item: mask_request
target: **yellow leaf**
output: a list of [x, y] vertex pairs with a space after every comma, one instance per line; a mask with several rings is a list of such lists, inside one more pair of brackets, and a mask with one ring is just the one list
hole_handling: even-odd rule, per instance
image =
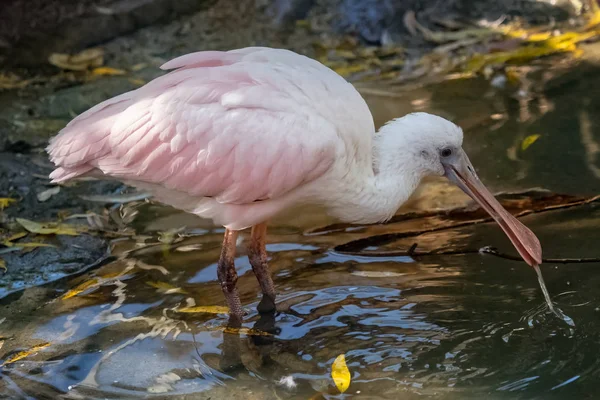
[[332, 68], [335, 72], [344, 77], [347, 77], [352, 74], [364, 71], [368, 69], [368, 66], [364, 64], [356, 64], [352, 65], [344, 65], [337, 67]]
[[533, 135], [528, 136], [522, 141], [521, 146], [521, 150], [524, 151], [529, 147], [536, 141], [537, 141], [540, 136], [542, 135], [536, 134]]
[[133, 65], [130, 69], [135, 72], [139, 71], [147, 67], [149, 65], [146, 63], [140, 63]]
[[22, 359], [29, 356], [34, 353], [51, 345], [49, 344], [51, 343], [42, 343], [42, 344], [35, 346], [28, 350], [19, 352], [10, 357], [6, 360], [0, 365], [2, 367], [9, 364], [13, 363]]
[[145, 283], [153, 287], [158, 289], [160, 293], [161, 292], [167, 294], [179, 293], [183, 294], [187, 293], [186, 291], [182, 289], [165, 282], [155, 281], [149, 281]]
[[350, 384], [351, 380], [351, 375], [346, 363], [344, 354], [341, 354], [333, 361], [331, 375], [338, 390], [343, 393], [347, 390]]
[[128, 81], [133, 84], [138, 86], [142, 86], [146, 83], [143, 79], [135, 78], [129, 78]]
[[335, 55], [341, 58], [352, 60], [357, 58], [356, 54], [354, 52], [347, 50], [336, 50], [335, 53]]
[[4, 260], [0, 258], [0, 270], [4, 270], [2, 271], [7, 272], [7, 269], [6, 264]]
[[586, 29], [594, 28], [596, 26], [600, 24], [600, 10], [598, 10], [598, 6], [595, 1], [591, 3], [594, 4], [595, 8], [591, 14], [585, 28]]
[[219, 306], [197, 306], [195, 307], [184, 307], [176, 310], [179, 312], [184, 313], [203, 313], [220, 314], [229, 313], [229, 307]]
[[47, 247], [57, 247], [53, 245], [45, 243], [37, 242], [27, 242], [19, 243], [3, 242], [2, 244], [6, 245], [8, 247], [17, 246], [15, 247], [24, 248], [28, 248]]
[[10, 247], [14, 245], [13, 241], [20, 239], [28, 235], [27, 234], [26, 232], [21, 232], [12, 235], [7, 238], [4, 239], [3, 244], [8, 247]]
[[48, 59], [49, 63], [63, 69], [77, 71], [83, 71], [91, 67], [100, 67], [103, 63], [104, 50], [98, 48], [91, 48], [74, 55], [60, 53], [52, 53]]
[[53, 234], [60, 235], [70, 235], [74, 236], [79, 234], [78, 229], [81, 231], [86, 230], [82, 227], [78, 227], [77, 230], [74, 226], [61, 224], [42, 224], [32, 221], [25, 219], [20, 218], [16, 218], [16, 221], [24, 228], [28, 231], [32, 233], [40, 234], [45, 235]]
[[98, 279], [94, 278], [81, 284], [70, 290], [60, 297], [64, 300], [74, 297], [97, 284], [98, 284]]
[[296, 24], [297, 27], [302, 28], [309, 28], [311, 25], [309, 21], [307, 20], [296, 20], [295, 24]]
[[17, 202], [17, 200], [12, 198], [0, 198], [0, 210], [1, 210], [7, 207], [11, 204]]
[[123, 70], [110, 67], [97, 67], [92, 70], [92, 74], [97, 75], [125, 75], [126, 71]]
[[528, 40], [534, 42], [538, 41], [542, 41], [546, 40], [550, 38], [552, 34], [551, 32], [541, 32], [539, 33], [531, 34], [528, 38]]

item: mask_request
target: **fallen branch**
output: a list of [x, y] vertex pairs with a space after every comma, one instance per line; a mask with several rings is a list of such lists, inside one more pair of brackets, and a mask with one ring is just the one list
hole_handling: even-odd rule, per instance
[[[415, 258], [431, 256], [450, 255], [485, 254], [492, 255], [501, 258], [514, 261], [523, 261], [521, 257], [500, 252], [495, 248], [488, 246], [478, 249], [437, 250], [427, 251], [416, 251], [418, 246], [416, 242], [406, 251], [361, 251], [339, 252], [344, 254], [368, 257], [408, 257]], [[563, 264], [576, 263], [600, 263], [600, 257], [594, 257], [590, 258], [544, 258], [542, 263], [559, 263]]]
[[[462, 227], [492, 222], [493, 218], [488, 216], [480, 218], [476, 218], [452, 224], [448, 224], [425, 229], [404, 232], [376, 235], [358, 239], [336, 246], [334, 250], [343, 253], [349, 254], [353, 252], [355, 255], [358, 250], [373, 246], [379, 246], [400, 239], [405, 238]], [[585, 199], [579, 199], [561, 204], [552, 204], [539, 209], [529, 208], [513, 214], [517, 219], [527, 215], [569, 208], [588, 204], [600, 201], [600, 195], [592, 197]], [[443, 215], [443, 213], [437, 213], [427, 212], [422, 214], [410, 214], [395, 217], [392, 222], [399, 222], [412, 219], [423, 218], [439, 215]], [[465, 212], [460, 210], [452, 210], [445, 214], [450, 217], [454, 214], [457, 216], [465, 216], [469, 214], [475, 215], [483, 210], [479, 209], [471, 212]], [[341, 228], [335, 225], [331, 228], [339, 229]], [[315, 229], [312, 234], [319, 233]], [[327, 228], [322, 228], [323, 231]]]

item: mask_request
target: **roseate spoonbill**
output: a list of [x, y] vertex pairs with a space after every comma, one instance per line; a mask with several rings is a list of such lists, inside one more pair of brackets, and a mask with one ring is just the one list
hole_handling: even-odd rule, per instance
[[171, 71], [139, 88], [102, 102], [75, 118], [51, 140], [47, 150], [57, 168], [49, 175], [55, 183], [82, 176], [111, 177], [151, 193], [158, 201], [212, 220], [226, 228], [218, 269], [218, 277], [232, 316], [241, 317], [243, 312], [236, 288], [237, 275], [234, 264], [236, 239], [240, 230], [251, 228], [249, 258], [264, 295], [258, 310], [275, 308], [275, 289], [268, 269], [265, 242], [268, 220], [284, 209], [299, 203], [318, 203], [326, 206], [333, 217], [349, 223], [377, 223], [389, 219], [414, 191], [423, 177], [430, 175], [446, 176], [481, 205], [499, 224], [525, 261], [534, 267], [541, 262], [541, 247], [535, 235], [506, 211], [480, 181], [462, 147], [463, 133], [459, 127], [443, 118], [425, 113], [415, 113], [390, 121], [377, 132], [368, 106], [355, 88], [332, 70], [314, 60], [287, 50], [254, 47], [227, 51], [205, 51], [184, 55], [168, 62], [160, 68]]

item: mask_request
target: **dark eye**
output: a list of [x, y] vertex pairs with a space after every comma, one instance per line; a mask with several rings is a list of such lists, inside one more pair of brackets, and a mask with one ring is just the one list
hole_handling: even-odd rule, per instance
[[440, 151], [440, 155], [445, 158], [450, 157], [452, 154], [452, 149], [450, 148], [445, 148]]

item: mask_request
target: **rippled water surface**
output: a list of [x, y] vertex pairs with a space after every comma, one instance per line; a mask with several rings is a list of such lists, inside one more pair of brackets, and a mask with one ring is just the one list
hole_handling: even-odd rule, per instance
[[[523, 263], [480, 254], [426, 256], [417, 258], [352, 256], [334, 251], [334, 247], [356, 239], [397, 230], [399, 224], [331, 230], [310, 234], [307, 230], [330, 223], [311, 211], [300, 211], [292, 218], [279, 220], [270, 230], [269, 245], [270, 263], [278, 295], [278, 314], [259, 316], [255, 310], [260, 292], [244, 252], [245, 235], [237, 250], [238, 285], [247, 314], [242, 331], [226, 331], [227, 316], [223, 314], [177, 312], [178, 307], [225, 305], [215, 276], [223, 230], [158, 205], [143, 205], [136, 223], [144, 238], [114, 240], [111, 253], [117, 257], [134, 249], [128, 258], [111, 259], [79, 275], [9, 295], [0, 301], [0, 336], [5, 344], [0, 351], [4, 362], [20, 350], [42, 346], [36, 353], [0, 368], [0, 396], [43, 398], [97, 398], [294, 399], [341, 398], [330, 377], [331, 362], [344, 353], [353, 378], [345, 398], [368, 399], [406, 399], [434, 397], [444, 399], [593, 398], [600, 383], [600, 263], [544, 264], [541, 268], [554, 303], [575, 321], [574, 329], [548, 312], [534, 271]], [[588, 110], [598, 106], [576, 85], [545, 100], [552, 106], [541, 111], [537, 104], [527, 104], [530, 115], [526, 120], [516, 99], [482, 101], [488, 88], [458, 101], [448, 92], [415, 92], [400, 99], [369, 97], [380, 121], [416, 108], [447, 114], [466, 128], [466, 147], [483, 180], [494, 190], [519, 190], [535, 186], [570, 194], [595, 194], [600, 187], [597, 156], [598, 117]], [[593, 204], [530, 215], [521, 219], [537, 233], [543, 245], [545, 257], [598, 257], [600, 209]], [[510, 254], [514, 250], [495, 224], [481, 224], [396, 240], [368, 250], [404, 250], [416, 242], [422, 249], [459, 246], [477, 249], [490, 244]], [[187, 225], [186, 235], [173, 246], [163, 246], [157, 232]], [[537, 132], [543, 136], [525, 152], [517, 148], [523, 137]], [[494, 113], [504, 114], [503, 123], [488, 118]], [[600, 80], [589, 78], [586, 85], [598, 85]], [[282, 379], [295, 382], [295, 387], [284, 386]]]

